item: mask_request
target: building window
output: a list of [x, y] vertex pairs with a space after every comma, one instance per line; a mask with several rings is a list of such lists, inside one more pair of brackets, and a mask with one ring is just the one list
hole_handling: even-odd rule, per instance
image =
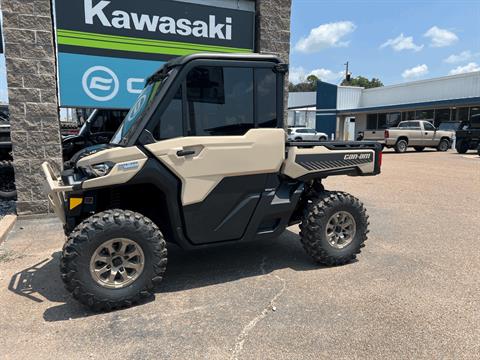
[[433, 120], [434, 118], [434, 111], [433, 109], [431, 110], [417, 110], [415, 119], [418, 120]]
[[376, 130], [377, 128], [377, 115], [376, 113], [374, 114], [367, 114], [367, 130]]
[[403, 120], [415, 120], [415, 111], [407, 111], [405, 114], [405, 119]]
[[401, 120], [401, 114], [400, 112], [397, 112], [393, 113], [388, 113], [386, 117], [386, 123], [387, 127], [395, 127], [398, 125]]
[[452, 120], [457, 122], [468, 121], [469, 117], [469, 108], [467, 107], [463, 107], [465, 108], [457, 108], [452, 110]]
[[473, 122], [480, 122], [480, 107], [472, 107], [470, 110], [470, 121]]
[[378, 114], [378, 129], [384, 129], [388, 127], [387, 124], [387, 114], [385, 113], [382, 113]]
[[450, 109], [446, 108], [444, 109], [436, 109], [435, 111], [435, 115], [434, 124], [437, 128], [442, 122], [446, 122], [450, 121]]

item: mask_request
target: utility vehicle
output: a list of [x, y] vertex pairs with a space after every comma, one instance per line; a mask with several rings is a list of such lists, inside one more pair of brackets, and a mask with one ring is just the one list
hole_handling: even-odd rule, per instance
[[63, 158], [66, 162], [77, 152], [86, 147], [99, 144], [108, 143], [124, 119], [128, 111], [123, 110], [95, 109], [82, 126], [77, 134], [74, 134], [66, 136], [62, 139]]
[[474, 114], [470, 117], [470, 121], [466, 121], [461, 124], [459, 128], [456, 132], [456, 149], [458, 153], [463, 154], [470, 150], [475, 149], [480, 153], [480, 108], [473, 108], [472, 111], [476, 109], [476, 114]]
[[72, 158], [70, 166], [60, 174], [48, 163], [42, 164], [50, 190], [48, 196], [55, 212], [63, 222], [68, 236], [61, 259], [61, 275], [67, 289], [81, 302], [94, 309], [105, 310], [131, 305], [145, 296], [150, 296], [163, 278], [167, 263], [166, 241], [174, 243], [185, 249], [192, 249], [278, 237], [289, 225], [300, 223], [300, 238], [307, 253], [319, 264], [334, 265], [347, 263], [356, 257], [367, 238], [368, 216], [361, 202], [347, 193], [323, 190], [322, 179], [334, 175], [375, 175], [380, 173], [381, 157], [380, 144], [364, 142], [287, 142], [284, 127], [283, 88], [287, 66], [274, 56], [254, 54], [195, 54], [171, 60], [149, 78], [144, 89], [109, 144], [86, 148]]

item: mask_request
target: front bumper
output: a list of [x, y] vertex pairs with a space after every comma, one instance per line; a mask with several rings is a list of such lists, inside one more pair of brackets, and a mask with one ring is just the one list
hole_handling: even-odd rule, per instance
[[42, 165], [42, 169], [45, 175], [47, 182], [47, 192], [48, 200], [55, 213], [60, 220], [65, 224], [66, 222], [65, 209], [64, 205], [66, 201], [66, 192], [70, 192], [73, 191], [73, 187], [69, 185], [67, 186], [63, 185], [59, 176], [55, 174], [54, 170], [48, 162], [44, 162]]

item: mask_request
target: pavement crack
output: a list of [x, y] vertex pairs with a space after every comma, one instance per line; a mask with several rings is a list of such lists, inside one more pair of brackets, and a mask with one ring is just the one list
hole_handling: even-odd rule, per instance
[[[267, 306], [255, 317], [243, 328], [241, 332], [236, 339], [234, 349], [231, 356], [231, 360], [238, 360], [241, 353], [242, 353], [244, 344], [249, 335], [259, 322], [265, 318], [275, 307], [275, 301], [282, 295], [286, 288], [286, 280], [275, 274], [267, 274], [270, 276], [274, 277], [281, 282], [282, 286], [270, 300]], [[260, 265], [260, 269], [263, 275], [267, 275], [265, 268], [266, 262], [266, 257], [264, 257]]]

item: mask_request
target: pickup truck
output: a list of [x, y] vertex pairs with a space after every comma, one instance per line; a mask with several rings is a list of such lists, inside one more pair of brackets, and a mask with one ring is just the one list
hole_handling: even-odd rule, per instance
[[454, 131], [447, 131], [439, 130], [428, 121], [422, 120], [414, 120], [412, 121], [403, 121], [399, 123], [398, 127], [386, 129], [384, 133], [385, 147], [390, 148], [394, 148], [397, 153], [404, 153], [408, 147], [412, 147], [417, 151], [423, 151], [426, 147], [435, 148], [439, 151], [446, 151], [451, 147]]

